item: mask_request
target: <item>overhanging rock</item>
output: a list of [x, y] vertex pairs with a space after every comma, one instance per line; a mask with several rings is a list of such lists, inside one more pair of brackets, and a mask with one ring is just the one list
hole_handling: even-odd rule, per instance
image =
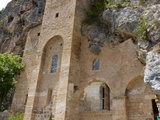
[[155, 92], [160, 95], [160, 49], [156, 50], [154, 50], [150, 52], [148, 52], [147, 57], [146, 66], [144, 74], [144, 82], [151, 87], [151, 89]]

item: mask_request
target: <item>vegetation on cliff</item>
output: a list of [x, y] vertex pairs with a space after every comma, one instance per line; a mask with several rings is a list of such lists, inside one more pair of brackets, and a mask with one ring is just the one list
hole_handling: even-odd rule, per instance
[[94, 0], [94, 1], [90, 3], [90, 6], [87, 12], [87, 17], [84, 21], [84, 23], [89, 24], [91, 24], [95, 22], [95, 21], [99, 21], [99, 18], [102, 13], [102, 12], [105, 8], [105, 6], [106, 0]]
[[0, 13], [0, 53], [3, 53], [8, 51], [13, 53], [22, 55], [26, 41], [28, 31], [32, 28], [36, 26], [41, 24], [42, 22], [43, 13], [44, 13], [45, 0], [11, 0], [13, 1], [9, 2], [5, 9], [3, 9]]
[[0, 54], [0, 111], [4, 109], [2, 105], [2, 103], [3, 103], [5, 99], [7, 99], [8, 96], [7, 95], [10, 91], [10, 90], [14, 89], [15, 85], [15, 79], [16, 75], [18, 75], [19, 74], [21, 70], [23, 70], [24, 67], [25, 66], [20, 63], [21, 57], [17, 55], [13, 55], [12, 53], [3, 53], [5, 54]]

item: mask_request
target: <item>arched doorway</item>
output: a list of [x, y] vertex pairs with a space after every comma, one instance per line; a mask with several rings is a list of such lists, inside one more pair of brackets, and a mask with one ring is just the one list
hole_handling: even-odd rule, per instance
[[154, 120], [153, 110], [152, 104], [152, 102], [153, 104], [152, 99], [154, 99], [154, 95], [148, 86], [143, 82], [143, 78], [142, 77], [138, 77], [138, 78], [132, 80], [128, 85], [125, 93], [127, 98], [126, 101], [126, 107], [128, 120]]

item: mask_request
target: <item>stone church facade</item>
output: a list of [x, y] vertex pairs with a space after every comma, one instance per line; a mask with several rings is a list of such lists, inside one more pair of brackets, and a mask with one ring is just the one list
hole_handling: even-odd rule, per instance
[[18, 80], [11, 110], [18, 112], [25, 112], [24, 120], [48, 120], [52, 112], [53, 120], [154, 120], [154, 116], [158, 114], [155, 102], [155, 94], [151, 91], [149, 87], [144, 84], [143, 79], [143, 66], [137, 57], [136, 50], [136, 46], [130, 39], [116, 46], [108, 45], [104, 45], [102, 48], [102, 52], [98, 55], [93, 54], [89, 49], [89, 43], [88, 38], [81, 33], [81, 25], [83, 20], [84, 20], [88, 2], [87, 0], [47, 0], [42, 24], [34, 28], [29, 31], [23, 57], [23, 62], [25, 65], [25, 69], [18, 78]]

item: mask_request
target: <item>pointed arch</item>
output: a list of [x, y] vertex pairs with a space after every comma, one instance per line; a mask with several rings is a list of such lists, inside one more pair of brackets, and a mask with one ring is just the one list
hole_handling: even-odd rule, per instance
[[100, 97], [101, 109], [104, 110], [109, 110], [110, 108], [110, 90], [107, 84], [103, 83], [100, 87]]
[[53, 37], [47, 41], [43, 48], [43, 52], [47, 52], [46, 51], [50, 46], [52, 44], [56, 42], [56, 41], [60, 41], [62, 43], [60, 44], [62, 47], [63, 43], [63, 38], [59, 35], [57, 35]]
[[[143, 80], [143, 77], [135, 77], [137, 78], [133, 79], [129, 82], [125, 91], [126, 99], [127, 97], [126, 102], [126, 107], [128, 120], [134, 120], [139, 119], [139, 117], [143, 118], [144, 119], [153, 118], [153, 115], [151, 114], [147, 114], [148, 112], [152, 113], [153, 112], [152, 109], [152, 99], [153, 93], [152, 95], [151, 90], [147, 90], [146, 92], [146, 87], [147, 87]], [[140, 114], [140, 116], [137, 116], [137, 114]], [[142, 113], [144, 114], [141, 114]]]
[[110, 109], [110, 90], [107, 84], [103, 82], [97, 81], [90, 83], [89, 85], [85, 87], [83, 92], [80, 97], [80, 111], [93, 111], [108, 110]]
[[56, 106], [53, 104], [53, 100], [56, 100], [57, 89], [59, 80], [60, 68], [61, 64], [61, 60], [63, 48], [63, 40], [61, 36], [55, 36], [53, 37], [47, 41], [43, 48], [43, 52], [41, 66], [40, 76], [39, 78], [37, 92], [37, 105], [35, 109], [39, 110], [40, 109], [46, 107], [44, 106], [51, 107], [52, 107], [54, 110]]

